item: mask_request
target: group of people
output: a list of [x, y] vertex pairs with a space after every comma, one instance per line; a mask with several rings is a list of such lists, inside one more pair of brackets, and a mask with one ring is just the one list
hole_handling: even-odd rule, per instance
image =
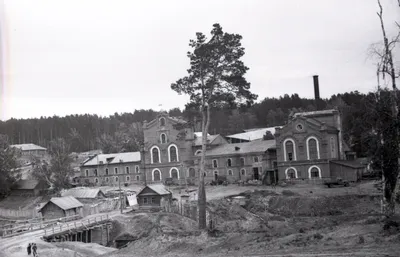
[[38, 257], [37, 251], [37, 247], [36, 243], [29, 243], [28, 247], [27, 248], [28, 255], [30, 255], [32, 252], [33, 256], [34, 257]]

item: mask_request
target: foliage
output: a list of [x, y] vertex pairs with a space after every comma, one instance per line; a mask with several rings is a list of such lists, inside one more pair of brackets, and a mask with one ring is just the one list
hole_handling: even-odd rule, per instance
[[[245, 53], [241, 43], [242, 36], [223, 32], [222, 27], [218, 24], [214, 24], [211, 33], [211, 39], [207, 40], [206, 36], [201, 32], [196, 33], [196, 39], [190, 41], [189, 46], [194, 50], [186, 54], [190, 60], [190, 67], [187, 71], [188, 75], [171, 84], [171, 89], [175, 91], [179, 94], [185, 94], [190, 96], [190, 106], [195, 110], [200, 110], [201, 116], [202, 146], [202, 150], [200, 166], [200, 179], [198, 196], [199, 212], [199, 228], [206, 229], [206, 196], [204, 186], [204, 177], [206, 144], [207, 136], [211, 122], [211, 117], [212, 109], [220, 109], [227, 106], [231, 107], [236, 107], [251, 106], [258, 96], [250, 92], [250, 83], [247, 82], [244, 76], [248, 69], [240, 59]], [[233, 122], [241, 120], [240, 115], [237, 115]]]
[[50, 187], [57, 192], [64, 188], [68, 188], [70, 185], [70, 179], [74, 173], [71, 165], [73, 160], [70, 155], [70, 146], [63, 138], [59, 138], [50, 142], [50, 146], [48, 150], [51, 157], [50, 164], [37, 158], [33, 158], [33, 176], [38, 179], [47, 182]]
[[4, 135], [0, 135], [0, 198], [4, 197], [9, 191], [14, 183], [20, 178], [20, 173], [17, 171], [18, 165], [17, 159], [19, 155], [18, 149], [10, 147], [9, 148], [8, 137]]

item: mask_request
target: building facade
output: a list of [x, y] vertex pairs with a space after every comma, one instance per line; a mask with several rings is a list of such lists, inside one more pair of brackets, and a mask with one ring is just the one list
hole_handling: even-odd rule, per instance
[[140, 152], [126, 152], [128, 153], [104, 154], [100, 154], [90, 158], [88, 160], [84, 161], [80, 168], [81, 174], [79, 183], [82, 185], [96, 185], [94, 186], [108, 185], [117, 186], [121, 183], [122, 185], [126, 184], [139, 183], [144, 180], [141, 165], [141, 159]]
[[275, 133], [279, 178], [297, 180], [331, 178], [330, 160], [346, 160], [346, 154], [343, 143], [341, 122], [340, 113], [336, 110], [326, 110], [294, 114], [286, 125], [281, 128], [277, 128]]

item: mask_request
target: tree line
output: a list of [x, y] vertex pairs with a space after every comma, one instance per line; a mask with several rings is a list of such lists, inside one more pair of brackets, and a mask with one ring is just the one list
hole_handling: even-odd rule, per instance
[[[34, 143], [47, 148], [52, 148], [51, 141], [61, 137], [71, 145], [70, 150], [74, 152], [82, 152], [97, 149], [102, 149], [106, 152], [133, 151], [139, 150], [142, 140], [142, 121], [152, 121], [157, 115], [157, 111], [150, 110], [136, 110], [132, 113], [115, 114], [105, 117], [94, 115], [71, 115], [63, 117], [56, 116], [27, 119], [11, 119], [0, 123], [0, 134], [7, 135], [10, 144]], [[277, 98], [266, 98], [245, 108], [238, 108], [230, 106], [222, 106], [215, 109], [211, 114], [210, 133], [226, 135], [243, 132], [243, 129], [282, 126], [287, 122], [290, 114], [296, 112], [316, 110], [314, 99], [301, 98], [298, 94], [287, 95]], [[372, 119], [367, 118], [366, 108], [373, 106], [374, 93], [364, 94], [356, 91], [331, 96], [329, 99], [322, 100], [322, 109], [338, 108], [342, 114], [344, 138], [348, 144], [361, 157], [367, 156], [369, 152], [370, 136], [373, 126], [364, 124]], [[168, 111], [169, 115], [175, 117], [181, 117], [193, 122], [195, 131], [202, 131], [198, 123], [202, 120], [197, 111], [188, 104], [185, 109], [174, 108]]]

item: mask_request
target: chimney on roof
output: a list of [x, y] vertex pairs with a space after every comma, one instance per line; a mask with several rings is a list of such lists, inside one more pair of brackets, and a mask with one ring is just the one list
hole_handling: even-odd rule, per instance
[[319, 80], [318, 75], [314, 75], [313, 77], [314, 89], [315, 103], [317, 111], [318, 110], [320, 110], [320, 99], [319, 84]]

